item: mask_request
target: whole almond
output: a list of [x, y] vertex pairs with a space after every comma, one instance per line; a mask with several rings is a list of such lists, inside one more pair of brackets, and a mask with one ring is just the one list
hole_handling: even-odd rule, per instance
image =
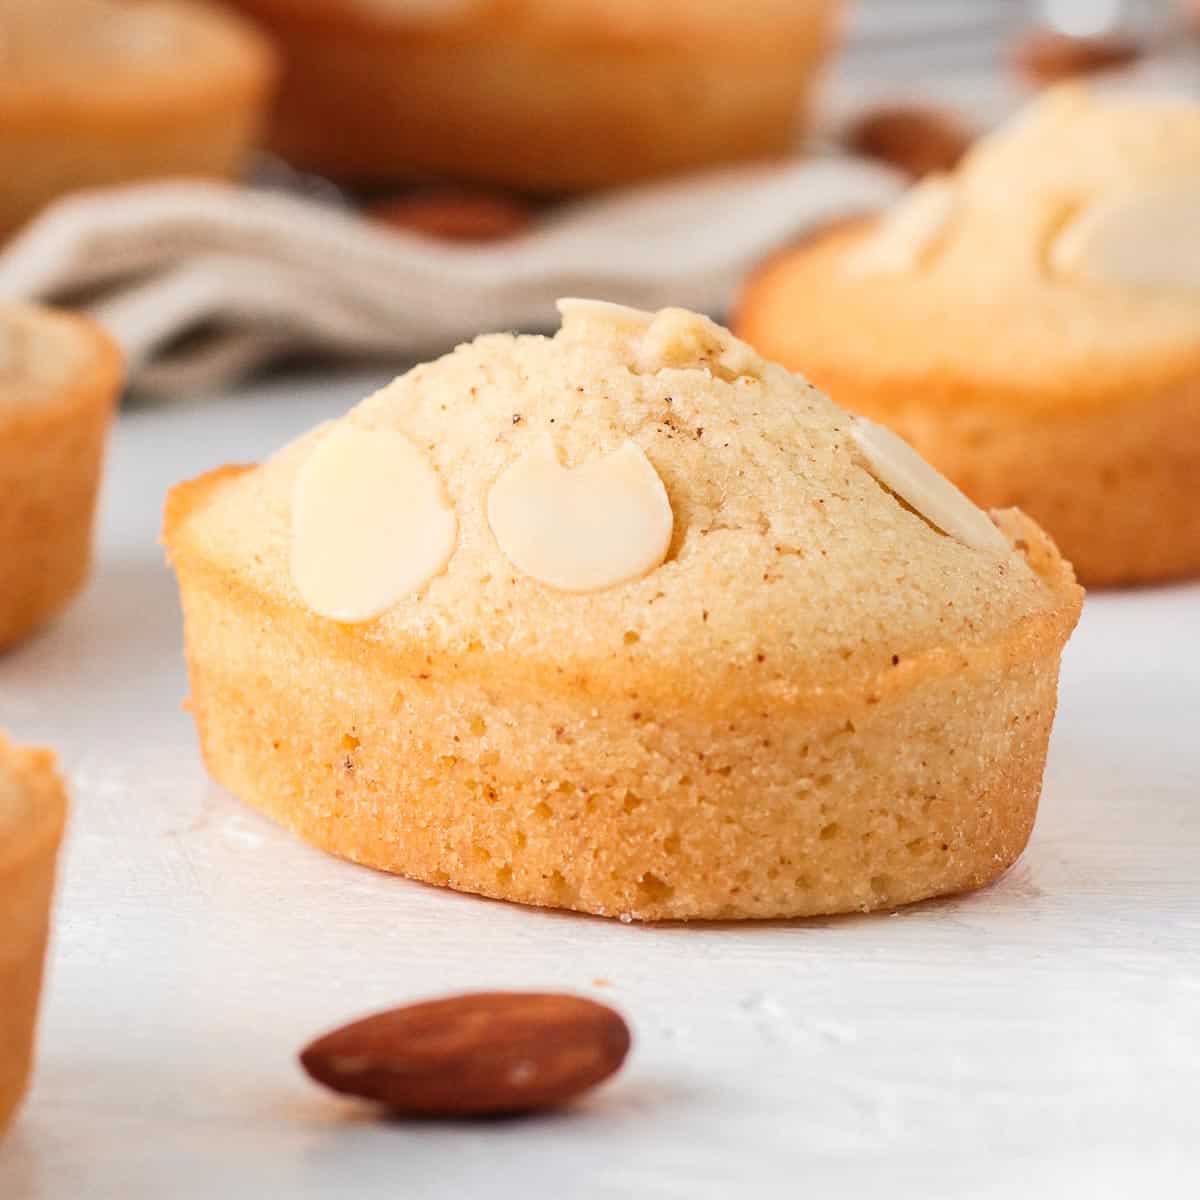
[[1142, 57], [1143, 48], [1135, 38], [1118, 32], [1082, 37], [1072, 36], [1048, 29], [1036, 28], [1017, 42], [1013, 54], [1015, 66], [1029, 81], [1039, 86], [1046, 86], [1071, 78], [1131, 65]]
[[861, 114], [847, 129], [844, 136], [845, 144], [852, 152], [888, 163], [916, 178], [935, 172], [949, 171], [955, 167], [972, 143], [972, 133], [956, 114], [943, 108], [912, 104], [878, 106]]
[[562, 1105], [611, 1076], [623, 1063], [631, 1043], [628, 1026], [614, 1010], [581, 997], [562, 994], [493, 992], [461, 995], [380, 1012], [324, 1035], [302, 1050], [300, 1062], [312, 1079], [338, 1092], [380, 1102], [398, 1114], [427, 1117], [460, 1117], [527, 1112]]
[[531, 224], [531, 215], [528, 209], [511, 198], [488, 193], [444, 189], [416, 194], [376, 205], [367, 211], [370, 218], [389, 227], [448, 241], [481, 242], [502, 240], [524, 232]]

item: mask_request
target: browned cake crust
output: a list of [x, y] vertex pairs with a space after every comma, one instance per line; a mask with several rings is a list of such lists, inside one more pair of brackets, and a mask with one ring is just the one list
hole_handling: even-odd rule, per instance
[[831, 42], [839, 4], [834, 0], [793, 0], [762, 9], [754, 22], [724, 4], [595, 0], [571, 4], [500, 0], [410, 9], [348, 0], [236, 0], [275, 34], [284, 51], [285, 75], [273, 130], [274, 146], [302, 166], [359, 183], [437, 174], [538, 192], [594, 188], [716, 163], [779, 156], [791, 150], [805, 121], [812, 87]]
[[[0, 1061], [0, 1134], [7, 1126], [26, 1089], [32, 1065], [33, 1047], [55, 876], [56, 859], [66, 817], [66, 795], [50, 752], [16, 748], [0, 733], [0, 932]], [[8, 804], [20, 804], [20, 811], [6, 814], [4, 789], [9, 789]]]
[[[29, 365], [18, 362], [8, 374], [0, 370], [0, 578], [0, 650], [12, 644], [58, 612], [84, 584], [90, 567], [93, 518], [102, 468], [106, 437], [124, 371], [118, 349], [96, 325], [83, 319], [47, 310], [0, 306], [0, 326], [12, 322], [28, 332], [27, 355], [61, 354], [70, 365], [42, 391]], [[43, 346], [44, 335], [55, 339]]]

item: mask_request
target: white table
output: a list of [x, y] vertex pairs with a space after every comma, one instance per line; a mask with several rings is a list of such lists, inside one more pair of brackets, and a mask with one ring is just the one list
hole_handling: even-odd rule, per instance
[[[251, 459], [363, 395], [376, 378], [343, 376], [259, 387], [237, 401], [129, 414], [117, 430], [103, 512], [98, 572], [87, 594], [50, 632], [0, 661], [0, 725], [60, 748], [75, 799], [34, 1093], [0, 1154], [0, 1195], [6, 1200], [420, 1198], [833, 1196], [952, 1197], [1197, 1196], [1200, 1181], [1200, 587], [1093, 597], [1068, 653], [1041, 818], [1028, 854], [1000, 884], [980, 894], [884, 916], [739, 926], [643, 928], [498, 904], [408, 883], [329, 859], [262, 820], [205, 779], [182, 700], [186, 692], [174, 589], [155, 541], [162, 497], [168, 484], [219, 462]], [[308, 1037], [373, 1008], [479, 986], [572, 989], [617, 1004], [635, 1027], [635, 1049], [622, 1075], [575, 1110], [542, 1119], [473, 1125], [389, 1124], [308, 1084], [293, 1056]]]

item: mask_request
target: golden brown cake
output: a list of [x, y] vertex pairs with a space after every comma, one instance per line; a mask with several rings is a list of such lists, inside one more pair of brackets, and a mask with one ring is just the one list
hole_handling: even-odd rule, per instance
[[851, 409], [890, 425], [984, 507], [1019, 505], [1047, 529], [1086, 584], [1108, 585], [1160, 580], [1200, 573], [1200, 108], [1182, 101], [1102, 98], [1074, 88], [1055, 90], [1015, 122], [977, 146], [956, 173], [920, 184], [879, 221], [818, 237], [769, 262], [746, 287], [734, 327], [765, 354], [807, 374]]
[[58, 196], [74, 190], [168, 176], [230, 177], [236, 174], [258, 129], [274, 76], [274, 59], [267, 41], [247, 23], [219, 6], [195, 0], [3, 0], [0, 11], [0, 235], [17, 227]]
[[224, 467], [171, 491], [164, 536], [181, 588], [193, 709], [207, 766], [219, 782], [315, 844], [357, 862], [482, 895], [630, 919], [783, 917], [879, 908], [976, 887], [997, 877], [1020, 853], [1032, 828], [1055, 703], [1059, 656], [1081, 606], [1071, 571], [1037, 527], [1017, 511], [986, 516], [886, 430], [852, 418], [804, 381], [765, 360], [705, 318], [673, 308], [654, 315], [592, 301], [567, 301], [557, 337], [487, 336], [408, 373], [339, 420], [298, 439], [260, 467]]
[[121, 357], [109, 338], [94, 324], [82, 318], [34, 306], [0, 304], [0, 651], [54, 615], [81, 588], [90, 567], [93, 518], [107, 433], [122, 378]]
[[235, 0], [274, 34], [284, 50], [285, 75], [273, 131], [275, 148], [299, 165], [354, 182], [374, 182], [430, 173], [542, 192], [594, 188], [718, 163], [784, 155], [792, 149], [804, 124], [816, 76], [832, 40], [840, 0], [764, 0], [747, 6], [721, 0], [330, 0]]
[[2, 1135], [24, 1093], [30, 1076], [43, 967], [49, 927], [57, 854], [66, 816], [66, 795], [50, 752], [15, 748], [0, 732], [0, 932], [0, 1130]]

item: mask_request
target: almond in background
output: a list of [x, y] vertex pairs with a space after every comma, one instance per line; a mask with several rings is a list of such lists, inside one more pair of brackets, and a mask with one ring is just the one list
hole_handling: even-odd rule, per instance
[[367, 210], [367, 216], [372, 220], [395, 229], [421, 234], [442, 240], [460, 242], [487, 242], [503, 240], [524, 233], [533, 221], [529, 208], [510, 197], [492, 193], [448, 188], [422, 192], [374, 205]]
[[1027, 81], [1041, 88], [1073, 78], [1134, 65], [1143, 57], [1143, 48], [1137, 39], [1127, 34], [1114, 32], [1085, 37], [1068, 35], [1051, 29], [1035, 28], [1018, 40], [1013, 50], [1013, 62], [1016, 69]]
[[864, 112], [846, 128], [843, 141], [852, 153], [882, 161], [916, 178], [953, 169], [974, 141], [972, 132], [961, 118], [951, 110], [935, 106], [918, 104], [893, 104], [874, 107]]

